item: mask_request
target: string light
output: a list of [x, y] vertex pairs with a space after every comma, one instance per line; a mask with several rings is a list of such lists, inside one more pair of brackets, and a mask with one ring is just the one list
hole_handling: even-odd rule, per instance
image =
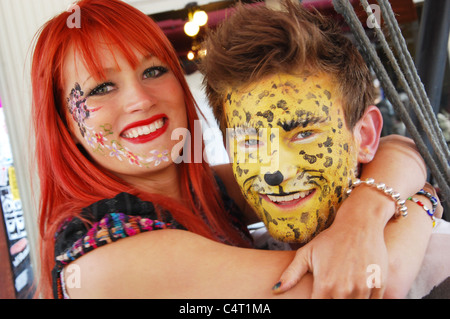
[[191, 61], [195, 58], [195, 55], [193, 51], [189, 51], [187, 55], [188, 60], [192, 60]]
[[206, 12], [202, 10], [198, 10], [194, 12], [193, 17], [193, 22], [195, 22], [198, 26], [202, 26], [206, 25], [206, 24], [208, 20], [208, 16]]
[[189, 21], [185, 23], [184, 27], [184, 31], [188, 36], [195, 37], [198, 33], [200, 29], [200, 27], [206, 25], [206, 24], [208, 20], [208, 16], [206, 12], [202, 10], [197, 10], [193, 13], [193, 15], [190, 11], [188, 15]]
[[200, 28], [199, 25], [198, 25], [192, 21], [188, 21], [184, 26], [184, 32], [189, 36], [193, 37], [198, 34]]

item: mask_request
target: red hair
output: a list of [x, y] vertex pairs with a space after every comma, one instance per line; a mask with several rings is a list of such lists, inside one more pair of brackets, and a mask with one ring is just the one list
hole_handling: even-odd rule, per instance
[[[195, 102], [189, 89], [177, 57], [169, 41], [156, 24], [149, 17], [127, 4], [117, 0], [83, 0], [77, 3], [80, 9], [80, 28], [71, 28], [66, 24], [72, 12], [64, 12], [47, 22], [41, 29], [35, 45], [31, 71], [33, 94], [32, 114], [36, 140], [36, 159], [40, 181], [40, 213], [39, 217], [41, 268], [41, 292], [44, 297], [51, 297], [51, 271], [54, 265], [54, 235], [62, 222], [67, 219], [79, 215], [81, 209], [101, 199], [113, 197], [121, 192], [129, 192], [169, 210], [175, 219], [191, 231], [212, 239], [221, 237], [229, 239], [230, 243], [243, 246], [247, 245], [228, 220], [221, 198], [210, 167], [205, 161], [201, 163], [178, 163], [179, 168], [182, 194], [187, 204], [182, 204], [168, 198], [143, 192], [108, 172], [85, 157], [71, 138], [68, 128], [64, 109], [65, 101], [63, 94], [63, 61], [70, 49], [76, 48], [78, 56], [82, 57], [84, 64], [94, 77], [103, 78], [101, 57], [96, 50], [96, 43], [101, 39], [106, 41], [119, 50], [128, 60], [131, 66], [136, 66], [138, 62], [133, 50], [135, 48], [143, 53], [153, 55], [168, 65], [182, 86], [184, 93], [189, 129], [194, 128], [194, 120], [198, 119]], [[190, 153], [195, 154], [192, 148]]]

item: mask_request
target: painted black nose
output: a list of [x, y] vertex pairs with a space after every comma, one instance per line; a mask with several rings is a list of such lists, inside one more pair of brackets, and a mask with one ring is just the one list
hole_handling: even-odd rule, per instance
[[284, 178], [284, 177], [280, 171], [276, 171], [275, 173], [267, 173], [264, 175], [264, 179], [267, 184], [271, 186], [275, 186], [279, 185], [283, 182]]

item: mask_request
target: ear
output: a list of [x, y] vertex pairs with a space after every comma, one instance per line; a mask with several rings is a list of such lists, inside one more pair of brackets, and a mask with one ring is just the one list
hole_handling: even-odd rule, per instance
[[367, 109], [362, 118], [358, 121], [353, 130], [353, 134], [356, 141], [359, 142], [358, 157], [358, 163], [366, 163], [370, 162], [373, 158], [377, 150], [379, 144], [381, 131], [383, 124], [383, 118], [377, 106], [371, 105]]

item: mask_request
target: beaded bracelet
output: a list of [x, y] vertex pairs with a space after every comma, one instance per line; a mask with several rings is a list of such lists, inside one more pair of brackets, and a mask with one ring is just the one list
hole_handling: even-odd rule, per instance
[[431, 194], [423, 189], [421, 189], [418, 193], [417, 191], [417, 195], [423, 195], [425, 196], [431, 201], [432, 205], [432, 210], [433, 214], [434, 214], [438, 205], [438, 201], [436, 197], [435, 197]]
[[433, 223], [433, 227], [435, 227], [436, 223], [434, 215], [434, 211], [432, 211], [423, 203], [419, 200], [413, 197], [410, 197], [406, 200], [409, 200], [413, 201], [423, 208], [431, 218]]
[[375, 187], [377, 190], [382, 191], [386, 195], [392, 198], [396, 205], [396, 212], [394, 216], [397, 218], [401, 215], [401, 216], [406, 217], [408, 213], [406, 205], [405, 206], [406, 201], [399, 198], [401, 196], [398, 192], [394, 192], [392, 188], [388, 187], [383, 183], [375, 183], [374, 178], [369, 178], [365, 181], [361, 181], [360, 179], [356, 179], [349, 188], [346, 192], [347, 196], [349, 196], [353, 188], [360, 185], [364, 183], [369, 186]]

